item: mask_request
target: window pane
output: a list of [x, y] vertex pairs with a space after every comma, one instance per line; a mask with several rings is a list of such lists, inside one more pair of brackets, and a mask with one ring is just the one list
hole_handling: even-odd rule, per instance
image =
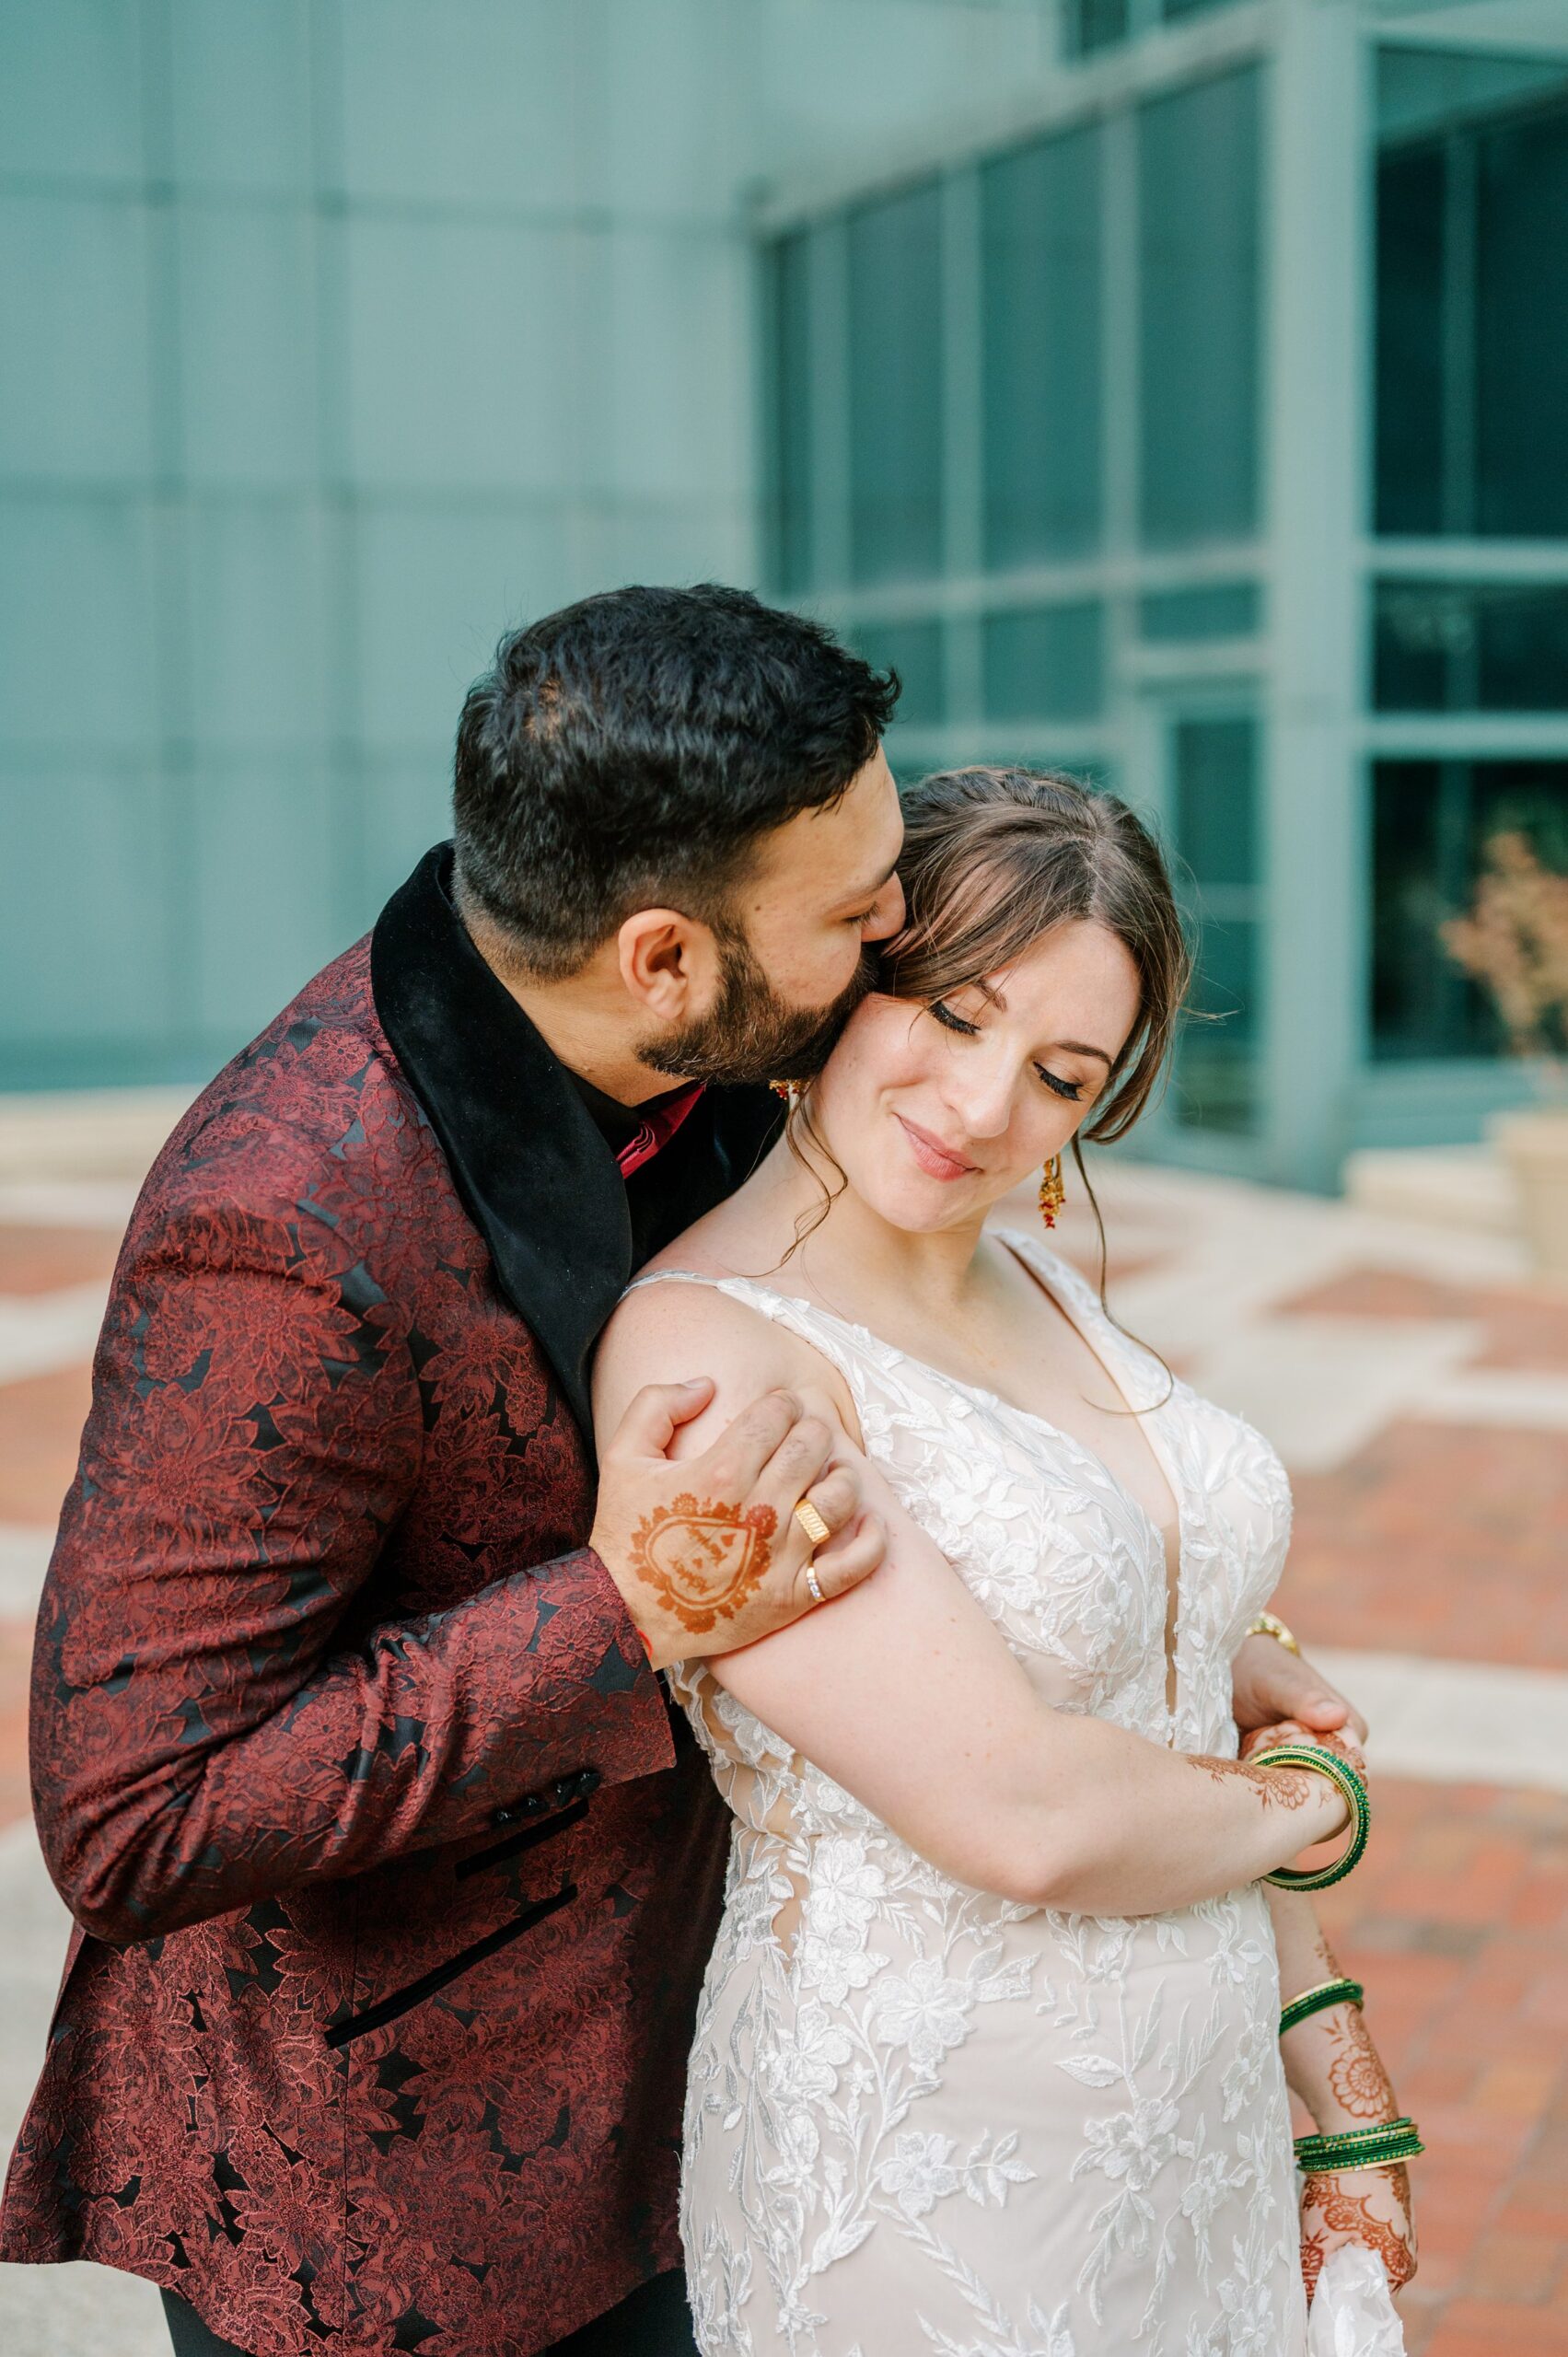
[[1183, 723], [1176, 731], [1176, 819], [1180, 856], [1201, 887], [1254, 886], [1259, 879], [1256, 773], [1256, 725], [1249, 718], [1239, 717]]
[[1217, 583], [1144, 596], [1139, 603], [1139, 628], [1144, 640], [1156, 643], [1222, 639], [1254, 635], [1261, 626], [1261, 599], [1259, 586], [1252, 582]]
[[852, 482], [851, 563], [857, 580], [933, 575], [941, 562], [940, 197], [934, 184], [858, 211], [849, 223], [851, 454]]
[[1065, 41], [1069, 54], [1086, 54], [1127, 40], [1129, 31], [1129, 0], [1068, 0], [1065, 15]]
[[1141, 523], [1145, 542], [1162, 545], [1249, 534], [1255, 527], [1257, 504], [1259, 374], [1258, 213], [1259, 209], [1258, 74], [1251, 67], [1175, 93], [1140, 108], [1138, 118], [1140, 252]]
[[1476, 369], [1477, 524], [1482, 533], [1524, 536], [1568, 534], [1568, 110], [1559, 110], [1480, 136], [1477, 183]]
[[1250, 920], [1221, 922], [1205, 913], [1198, 928], [1196, 973], [1180, 1034], [1175, 1097], [1177, 1115], [1182, 1125], [1244, 1135], [1255, 1127], [1257, 1111], [1256, 1068], [1259, 956], [1258, 925]]
[[1372, 1015], [1374, 1054], [1385, 1060], [1499, 1053], [1505, 1042], [1488, 999], [1448, 960], [1437, 936], [1441, 922], [1468, 909], [1491, 837], [1510, 829], [1527, 833], [1545, 865], [1568, 873], [1568, 762], [1442, 762], [1385, 761], [1374, 766], [1374, 917]]
[[1239, 1133], [1254, 1128], [1257, 1113], [1256, 1062], [1260, 987], [1260, 865], [1257, 726], [1251, 718], [1241, 716], [1181, 722], [1173, 733], [1177, 847], [1187, 874], [1188, 915], [1195, 939], [1198, 970], [1179, 1044], [1176, 1116], [1186, 1124]]
[[1376, 585], [1374, 690], [1377, 709], [1411, 711], [1561, 711], [1568, 708], [1568, 585], [1385, 581]]
[[1098, 604], [1062, 605], [991, 614], [982, 622], [983, 708], [990, 720], [1087, 718], [1100, 712], [1103, 693], [1103, 616]]
[[1388, 534], [1435, 534], [1443, 528], [1443, 241], [1445, 168], [1440, 149], [1384, 158], [1377, 173], [1375, 506], [1376, 530]]
[[934, 620], [860, 624], [853, 633], [854, 644], [864, 658], [878, 670], [897, 669], [902, 690], [895, 713], [894, 727], [899, 730], [941, 723], [946, 715], [941, 624]]
[[1097, 543], [1100, 529], [1100, 215], [1101, 134], [1092, 126], [1005, 157], [981, 172], [984, 343], [985, 539], [987, 563], [998, 567], [1082, 551]]
[[812, 586], [814, 571], [811, 528], [811, 349], [809, 329], [810, 238], [799, 233], [778, 241], [769, 255], [772, 418], [770, 437], [772, 463], [771, 575], [784, 592], [794, 592]]

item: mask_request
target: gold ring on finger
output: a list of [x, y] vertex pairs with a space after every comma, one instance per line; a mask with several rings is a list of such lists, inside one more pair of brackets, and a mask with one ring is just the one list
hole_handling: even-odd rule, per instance
[[801, 1500], [793, 1509], [795, 1517], [814, 1549], [827, 1542], [830, 1536], [830, 1528], [817, 1508], [806, 1500]]
[[815, 1604], [821, 1605], [825, 1600], [813, 1564], [808, 1561], [805, 1568], [805, 1580], [809, 1593]]

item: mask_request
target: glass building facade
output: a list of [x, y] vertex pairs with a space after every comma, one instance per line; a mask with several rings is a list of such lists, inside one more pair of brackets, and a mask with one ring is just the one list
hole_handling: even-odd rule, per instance
[[1199, 951], [1199, 984], [1156, 1139], [1165, 1155], [1309, 1185], [1331, 1184], [1349, 1147], [1464, 1137], [1519, 1085], [1478, 993], [1442, 958], [1435, 925], [1466, 902], [1489, 834], [1516, 825], [1568, 866], [1568, 57], [1434, 46], [1430, 32], [1352, 6], [1199, 8], [1172, 0], [1074, 0], [1063, 14], [1064, 58], [1032, 113], [863, 188], [775, 203], [765, 243], [771, 579], [777, 591], [826, 614], [906, 683], [891, 755], [903, 774], [958, 760], [1059, 763], [1116, 788], [1154, 818], [1174, 856]]

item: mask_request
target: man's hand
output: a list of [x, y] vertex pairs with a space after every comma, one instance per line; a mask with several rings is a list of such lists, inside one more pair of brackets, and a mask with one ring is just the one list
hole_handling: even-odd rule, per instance
[[[703, 1412], [714, 1389], [705, 1378], [682, 1385], [645, 1387], [634, 1396], [601, 1459], [598, 1503], [590, 1543], [610, 1572], [656, 1670], [673, 1661], [730, 1652], [774, 1632], [813, 1607], [806, 1574], [809, 1564], [824, 1602], [842, 1595], [878, 1566], [886, 1547], [886, 1532], [877, 1516], [862, 1511], [858, 1477], [851, 1464], [830, 1465], [836, 1436], [825, 1419], [807, 1414], [795, 1394], [770, 1392], [734, 1420], [703, 1455], [674, 1464], [667, 1455], [678, 1427]], [[816, 1509], [831, 1536], [815, 1551], [793, 1512], [803, 1499]]]
[[1311, 1665], [1272, 1637], [1260, 1634], [1245, 1638], [1233, 1665], [1233, 1714], [1242, 1734], [1286, 1721], [1297, 1722], [1314, 1736], [1343, 1729], [1363, 1746], [1368, 1730], [1365, 1719]]

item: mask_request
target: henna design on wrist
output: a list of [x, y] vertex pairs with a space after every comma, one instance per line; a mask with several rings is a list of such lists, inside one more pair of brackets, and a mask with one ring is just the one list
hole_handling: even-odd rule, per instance
[[1326, 2034], [1330, 2051], [1328, 2074], [1329, 2087], [1339, 2106], [1354, 2119], [1371, 2122], [1393, 2118], [1398, 2110], [1391, 2084], [1367, 2032], [1360, 2008], [1344, 2007], [1327, 2016]]
[[1294, 1810], [1307, 1805], [1312, 1796], [1314, 1771], [1285, 1768], [1262, 1773], [1245, 1762], [1206, 1755], [1186, 1755], [1191, 1765], [1220, 1782], [1227, 1777], [1240, 1778], [1251, 1787], [1261, 1805], [1266, 1805], [1272, 1801], [1278, 1806]]
[[744, 1509], [722, 1500], [702, 1500], [683, 1492], [670, 1504], [655, 1508], [634, 1529], [630, 1543], [631, 1568], [685, 1628], [697, 1634], [712, 1630], [720, 1617], [733, 1618], [765, 1577], [771, 1559], [770, 1542], [778, 1526], [775, 1510], [762, 1503]]

